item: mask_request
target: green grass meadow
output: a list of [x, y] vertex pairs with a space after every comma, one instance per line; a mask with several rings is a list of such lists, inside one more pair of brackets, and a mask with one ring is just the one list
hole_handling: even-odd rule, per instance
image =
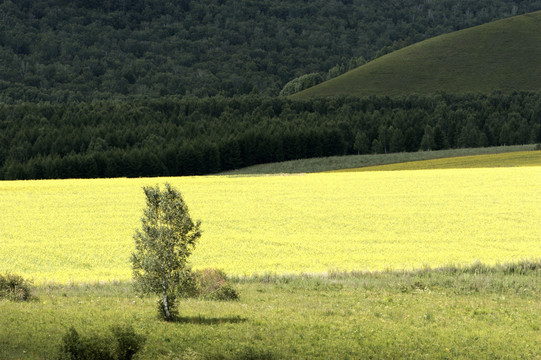
[[154, 297], [139, 298], [132, 292], [130, 283], [65, 286], [43, 285], [34, 290], [35, 298], [27, 303], [0, 301], [0, 359], [55, 359], [63, 335], [71, 325], [82, 334], [104, 334], [113, 324], [131, 324], [137, 332], [146, 336], [146, 345], [138, 355], [139, 359], [451, 359], [541, 358], [541, 272], [538, 264], [497, 268], [490, 268], [475, 264], [464, 270], [454, 268], [407, 272], [360, 274], [330, 274], [318, 276], [262, 276], [258, 278], [233, 279], [241, 300], [228, 302], [193, 300], [180, 301], [180, 320], [172, 324], [157, 319]]

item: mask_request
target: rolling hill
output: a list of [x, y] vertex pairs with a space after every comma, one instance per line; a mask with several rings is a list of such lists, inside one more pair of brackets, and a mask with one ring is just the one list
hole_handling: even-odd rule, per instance
[[503, 92], [522, 91], [541, 91], [541, 68], [538, 63], [541, 58], [541, 12], [534, 12], [435, 37], [390, 53], [340, 76], [293, 95], [296, 99], [341, 95], [382, 95], [397, 96], [411, 94], [431, 94], [439, 92], [456, 93], [480, 92], [487, 93], [499, 90]]
[[342, 1], [204, 0], [196, 1], [124, 0], [120, 1], [102, 0], [33, 0], [29, 1], [0, 1], [0, 102], [47, 102], [62, 103], [112, 99], [155, 98], [166, 96], [193, 96], [203, 98], [220, 94], [228, 97], [252, 93], [275, 97], [290, 80], [305, 74], [316, 72], [325, 75], [325, 79], [344, 73], [354, 61], [374, 58], [381, 54], [442, 34], [541, 9], [541, 0], [503, 0], [451, 1], [401, 0], [397, 1], [347, 0]]

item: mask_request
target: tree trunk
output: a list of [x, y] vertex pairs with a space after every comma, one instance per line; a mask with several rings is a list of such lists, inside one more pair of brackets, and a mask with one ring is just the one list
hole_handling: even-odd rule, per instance
[[164, 292], [163, 293], [163, 307], [165, 315], [166, 320], [169, 321], [171, 320], [171, 315], [169, 309], [167, 297], [167, 288], [165, 285], [163, 288]]
[[167, 298], [167, 294], [164, 290], [163, 299], [163, 305], [166, 318], [167, 321], [171, 320], [171, 317], [168, 305]]

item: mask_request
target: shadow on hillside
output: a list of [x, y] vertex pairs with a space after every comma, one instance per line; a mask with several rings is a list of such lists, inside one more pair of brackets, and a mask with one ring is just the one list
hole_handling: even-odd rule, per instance
[[240, 316], [234, 317], [226, 317], [218, 318], [199, 316], [179, 316], [173, 321], [176, 323], [194, 324], [207, 325], [214, 325], [225, 324], [227, 323], [232, 324], [245, 322], [249, 319], [238, 317]]

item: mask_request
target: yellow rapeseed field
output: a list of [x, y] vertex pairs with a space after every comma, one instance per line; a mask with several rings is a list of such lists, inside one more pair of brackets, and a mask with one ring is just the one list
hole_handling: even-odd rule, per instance
[[452, 264], [468, 264], [478, 260], [489, 263], [541, 258], [541, 167], [478, 169], [457, 169], [377, 172], [325, 173], [304, 175], [227, 177], [217, 176], [170, 178], [28, 181], [0, 181], [0, 272], [16, 272], [40, 282], [83, 282], [127, 280], [131, 277], [129, 257], [133, 249], [133, 232], [138, 228], [145, 202], [142, 186], [170, 183], [182, 192], [194, 218], [202, 220], [203, 235], [191, 259], [195, 268], [210, 267], [221, 268], [230, 274], [249, 275], [256, 273], [317, 273], [332, 270], [366, 270], [405, 269]]

